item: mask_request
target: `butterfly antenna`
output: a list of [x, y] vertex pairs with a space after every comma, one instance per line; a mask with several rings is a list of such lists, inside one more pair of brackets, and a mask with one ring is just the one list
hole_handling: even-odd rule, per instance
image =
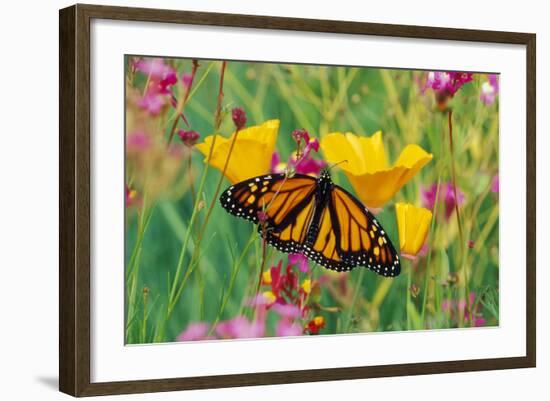
[[348, 160], [342, 160], [342, 161], [335, 163], [328, 167], [327, 170], [331, 170], [332, 168], [344, 163], [348, 163]]

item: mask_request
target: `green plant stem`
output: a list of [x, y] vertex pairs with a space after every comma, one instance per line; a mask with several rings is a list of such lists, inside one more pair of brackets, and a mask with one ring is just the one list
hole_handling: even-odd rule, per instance
[[346, 329], [345, 333], [349, 333], [351, 329], [352, 320], [353, 314], [358, 298], [359, 293], [361, 289], [365, 270], [365, 268], [361, 268], [358, 276], [352, 297], [352, 301], [350, 305], [348, 314], [347, 318]]
[[465, 263], [465, 242], [461, 220], [460, 215], [459, 201], [456, 180], [455, 158], [454, 151], [453, 136], [452, 113], [452, 109], [449, 109], [448, 114], [449, 142], [451, 157], [451, 166], [452, 182], [455, 204], [455, 210], [459, 234], [460, 246], [459, 246], [461, 258], [461, 265], [463, 274], [465, 294], [465, 299], [469, 318], [470, 326], [472, 323], [472, 314], [469, 296], [469, 287], [467, 271], [467, 267]]

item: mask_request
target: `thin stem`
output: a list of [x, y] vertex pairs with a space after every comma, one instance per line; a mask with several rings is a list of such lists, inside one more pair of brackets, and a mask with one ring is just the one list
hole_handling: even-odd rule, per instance
[[452, 183], [454, 196], [455, 210], [459, 232], [460, 248], [461, 262], [464, 279], [465, 293], [465, 299], [470, 322], [471, 325], [472, 321], [472, 314], [470, 309], [469, 288], [468, 278], [466, 268], [464, 261], [465, 257], [465, 244], [463, 230], [460, 216], [459, 201], [456, 180], [456, 173], [454, 151], [453, 136], [452, 113], [452, 109], [449, 109], [448, 114], [449, 141], [451, 157], [451, 165]]
[[182, 103], [178, 102], [176, 113], [176, 117], [172, 125], [169, 137], [167, 143], [167, 147], [170, 145], [176, 130], [177, 124], [180, 118], [184, 119], [183, 114], [183, 110], [188, 100], [196, 73], [199, 65], [197, 60], [193, 60], [192, 64], [193, 64], [191, 75], [191, 78], [189, 84], [186, 88], [185, 94]]
[[347, 322], [347, 325], [345, 333], [349, 333], [351, 329], [352, 320], [353, 314], [354, 309], [357, 302], [359, 293], [362, 285], [365, 270], [363, 267], [359, 272], [359, 276], [357, 279], [356, 285], [353, 292], [351, 306], [350, 304]]

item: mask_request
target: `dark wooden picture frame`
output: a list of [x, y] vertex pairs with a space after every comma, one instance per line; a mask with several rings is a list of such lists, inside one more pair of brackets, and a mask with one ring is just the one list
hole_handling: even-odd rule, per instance
[[[536, 190], [535, 185], [536, 133], [536, 34], [395, 25], [289, 18], [85, 5], [77, 5], [60, 10], [59, 18], [59, 51], [60, 63], [59, 78], [60, 164], [59, 209], [60, 227], [59, 362], [59, 387], [61, 391], [74, 396], [85, 396], [257, 385], [396, 376], [518, 368], [536, 367], [536, 265], [535, 258], [536, 236]], [[526, 287], [526, 356], [516, 357], [373, 366], [211, 376], [111, 382], [91, 383], [90, 374], [90, 268], [90, 21], [95, 18], [100, 19], [155, 22], [234, 27], [334, 33], [513, 44], [526, 45], [527, 99], [526, 141], [527, 145]]]

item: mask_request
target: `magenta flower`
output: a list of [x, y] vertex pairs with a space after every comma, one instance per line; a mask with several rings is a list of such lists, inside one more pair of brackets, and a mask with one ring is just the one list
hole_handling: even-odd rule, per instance
[[136, 132], [129, 133], [127, 137], [126, 144], [128, 152], [137, 152], [146, 150], [151, 144], [151, 140], [149, 136], [143, 131], [134, 131]]
[[[441, 310], [450, 312], [451, 316], [454, 316], [458, 313], [464, 313], [464, 320], [469, 322], [470, 318], [470, 313], [467, 308], [467, 304], [466, 300], [462, 299], [458, 301], [454, 301], [443, 300], [441, 303]], [[472, 320], [474, 327], [481, 327], [485, 325], [486, 321], [480, 312], [477, 311], [479, 304], [478, 304], [475, 311], [472, 315]], [[475, 299], [476, 297], [474, 292], [471, 292], [469, 295], [470, 308], [473, 308], [475, 304]]]
[[[464, 193], [457, 187], [457, 193], [458, 201], [455, 197], [454, 189], [452, 183], [442, 183], [439, 188], [439, 200], [444, 203], [446, 219], [449, 219], [455, 209], [456, 204], [460, 205], [464, 203], [465, 199]], [[437, 191], [437, 182], [426, 188], [421, 188], [421, 195], [423, 206], [429, 209], [434, 209]]]
[[298, 265], [299, 270], [304, 273], [306, 273], [309, 271], [308, 260], [304, 255], [296, 253], [293, 253], [288, 255], [288, 264], [291, 265]]
[[143, 97], [138, 100], [137, 105], [141, 108], [145, 110], [152, 115], [158, 115], [165, 104], [166, 104], [165, 99], [161, 94], [152, 91], [148, 91]]
[[139, 206], [141, 205], [141, 198], [136, 190], [131, 188], [127, 185], [125, 187], [125, 205], [126, 207]]
[[473, 80], [473, 73], [457, 72], [448, 72], [430, 71], [427, 76], [423, 91], [427, 89], [431, 89], [438, 93], [445, 94], [452, 97], [463, 85]]
[[235, 125], [237, 130], [242, 130], [244, 127], [247, 121], [246, 113], [245, 113], [244, 109], [237, 107], [232, 109], [232, 119]]
[[293, 304], [274, 303], [271, 308], [274, 311], [284, 318], [295, 319], [301, 316], [301, 311], [299, 307]]
[[490, 105], [493, 104], [497, 97], [499, 92], [499, 79], [498, 75], [494, 74], [490, 74], [487, 76], [488, 80], [482, 84], [480, 96], [480, 100], [486, 105]]
[[497, 172], [497, 174], [493, 176], [491, 183], [491, 192], [495, 193], [499, 193], [499, 175]]
[[209, 327], [207, 323], [202, 322], [193, 323], [189, 324], [185, 330], [177, 336], [176, 341], [194, 341], [207, 339], [207, 334]]
[[276, 335], [281, 337], [284, 336], [299, 336], [303, 334], [303, 330], [300, 324], [287, 319], [281, 319], [276, 326]]
[[189, 147], [193, 147], [196, 143], [200, 137], [200, 134], [193, 130], [186, 131], [180, 129], [177, 134], [185, 145]]
[[291, 155], [287, 163], [282, 162], [280, 155], [277, 151], [273, 153], [271, 161], [271, 173], [284, 173], [289, 166], [292, 169], [297, 173], [317, 176], [323, 168], [327, 165], [325, 161], [320, 159], [316, 159], [311, 156], [312, 151], [318, 152], [319, 148], [319, 143], [317, 139], [313, 139], [308, 142], [298, 160], [295, 153]]
[[219, 337], [228, 339], [243, 338], [252, 338], [263, 337], [265, 332], [265, 322], [261, 319], [251, 322], [244, 316], [238, 316], [233, 319], [221, 322], [216, 327], [216, 332]]

